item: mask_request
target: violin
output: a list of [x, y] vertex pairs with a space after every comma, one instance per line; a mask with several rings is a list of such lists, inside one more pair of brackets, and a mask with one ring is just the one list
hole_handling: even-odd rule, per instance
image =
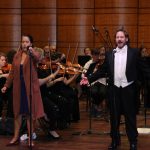
[[5, 73], [9, 73], [10, 69], [11, 71], [12, 65], [10, 64], [6, 64], [6, 65], [2, 67], [2, 71], [5, 75]]
[[68, 75], [69, 74], [72, 75], [76, 75], [82, 73], [82, 71], [81, 70], [74, 67], [68, 67], [66, 71]]
[[59, 74], [65, 74], [72, 75], [76, 75], [82, 73], [82, 71], [81, 70], [76, 68], [72, 66], [70, 67], [60, 66]]
[[38, 68], [41, 70], [46, 70], [50, 69], [54, 70], [57, 69], [58, 65], [50, 62], [47, 58], [43, 58], [45, 59], [42, 59], [40, 63], [38, 64]]

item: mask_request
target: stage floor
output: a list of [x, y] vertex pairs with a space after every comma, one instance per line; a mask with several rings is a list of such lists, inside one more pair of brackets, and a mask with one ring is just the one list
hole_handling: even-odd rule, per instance
[[[58, 130], [58, 132], [61, 136], [62, 137], [58, 140], [51, 140], [47, 138], [43, 132], [43, 131], [38, 129], [37, 133], [38, 137], [35, 141], [35, 145], [33, 149], [38, 150], [81, 150], [79, 149], [88, 150], [107, 150], [108, 145], [110, 144], [111, 140], [109, 136], [109, 122], [108, 122], [103, 118], [92, 118], [91, 123], [91, 129], [90, 126], [89, 116], [85, 106], [86, 102], [84, 100], [80, 100], [80, 104], [81, 120], [77, 123], [71, 123], [70, 127], [66, 129], [60, 130]], [[16, 146], [10, 147], [6, 147], [6, 145], [10, 140], [13, 136], [0, 136], [0, 150], [25, 150], [29, 149], [26, 142], [23, 142]], [[149, 150], [150, 148], [150, 134], [141, 134], [140, 132], [138, 140], [138, 150]], [[121, 128], [120, 130], [122, 134], [121, 139], [121, 145], [119, 149], [120, 150], [129, 150], [129, 145], [125, 131], [124, 124], [121, 124]], [[139, 128], [144, 127], [145, 127], [144, 116], [143, 110], [139, 112], [141, 113], [137, 116], [137, 120], [138, 126]], [[148, 129], [148, 124], [150, 127], [150, 117], [149, 119], [150, 114], [148, 111], [147, 114], [147, 120], [146, 118], [147, 124]], [[90, 133], [86, 131], [91, 131], [91, 133]], [[81, 132], [81, 134], [77, 134]]]

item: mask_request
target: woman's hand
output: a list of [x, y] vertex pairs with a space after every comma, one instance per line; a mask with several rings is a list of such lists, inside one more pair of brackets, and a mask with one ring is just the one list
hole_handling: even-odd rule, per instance
[[89, 81], [88, 81], [87, 77], [83, 77], [81, 81], [80, 80], [80, 85], [84, 85], [88, 86], [89, 85]]
[[1, 90], [2, 93], [6, 93], [7, 87], [3, 87]]
[[1, 73], [0, 78], [3, 77], [7, 78], [9, 74], [2, 74]]
[[52, 75], [49, 75], [49, 81], [54, 80], [55, 79], [55, 75], [54, 74], [50, 74]]
[[64, 77], [60, 77], [56, 79], [59, 83], [59, 81], [64, 81]]

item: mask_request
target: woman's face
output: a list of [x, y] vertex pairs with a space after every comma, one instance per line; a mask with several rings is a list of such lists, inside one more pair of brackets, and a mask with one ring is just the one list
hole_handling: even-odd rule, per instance
[[1, 56], [0, 59], [0, 67], [2, 67], [6, 65], [6, 57], [5, 56]]
[[22, 38], [21, 47], [22, 45], [22, 50], [27, 51], [28, 47], [32, 46], [32, 42], [31, 44], [29, 37], [25, 36], [23, 36]]

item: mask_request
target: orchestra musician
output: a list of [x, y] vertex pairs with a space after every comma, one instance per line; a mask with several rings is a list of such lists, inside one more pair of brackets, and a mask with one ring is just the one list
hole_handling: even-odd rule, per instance
[[[29, 137], [30, 137], [30, 123], [30, 119], [32, 119], [32, 129], [31, 133], [34, 130], [33, 125], [36, 119], [37, 119], [44, 116], [44, 111], [41, 97], [39, 83], [37, 75], [36, 68], [37, 62], [41, 59], [42, 53], [43, 52], [39, 49], [35, 49], [33, 46], [33, 39], [31, 35], [23, 35], [22, 37], [21, 46], [15, 55], [13, 59], [12, 68], [10, 71], [9, 75], [3, 88], [1, 89], [2, 93], [5, 93], [7, 89], [9, 89], [13, 82], [13, 102], [14, 122], [14, 135], [11, 141], [6, 145], [8, 146], [12, 146], [18, 144], [19, 144], [19, 133], [22, 120], [22, 116], [25, 116], [27, 119], [27, 125]], [[28, 142], [29, 146], [34, 146], [33, 141], [32, 144], [30, 138], [29, 138]], [[32, 93], [32, 106], [30, 106], [30, 93]], [[30, 118], [30, 107], [32, 107], [32, 113], [31, 111], [32, 118]], [[32, 69], [30, 74], [30, 63], [31, 63]], [[29, 79], [31, 74], [32, 77], [31, 82]], [[30, 90], [30, 87], [30, 83], [32, 83], [32, 86]], [[30, 62], [30, 58], [31, 58], [31, 62]]]
[[[7, 59], [5, 54], [1, 52], [0, 53], [0, 88], [2, 88], [4, 86], [6, 79], [8, 76], [9, 72], [11, 68], [11, 65], [7, 63]], [[3, 117], [2, 115], [2, 111], [4, 104], [4, 103], [8, 102], [7, 105], [7, 112], [6, 117], [13, 117], [12, 112], [12, 104], [11, 93], [11, 89], [8, 89], [10, 90], [6, 92], [8, 93], [3, 94], [0, 90], [0, 116]]]
[[143, 88], [144, 98], [144, 107], [146, 108], [150, 108], [150, 99], [149, 101], [150, 95], [150, 56], [149, 49], [145, 47], [141, 47], [140, 50], [141, 60], [142, 68], [141, 66], [142, 73], [140, 74], [141, 82], [142, 80], [141, 84], [141, 88]]
[[87, 48], [84, 48], [84, 55], [87, 56], [91, 56], [91, 49], [89, 47], [85, 47]]
[[[51, 59], [52, 62], [50, 63], [55, 64], [59, 62], [62, 63], [65, 63], [66, 60], [64, 59], [66, 59], [65, 56], [66, 58], [65, 54], [64, 54], [60, 52], [58, 52], [57, 48], [56, 50], [56, 45], [48, 45], [44, 46], [43, 50], [44, 48], [44, 57], [48, 59], [49, 61]], [[52, 58], [49, 58], [50, 57]]]
[[[104, 109], [105, 109], [103, 105], [103, 101], [105, 100], [106, 96], [106, 77], [102, 78], [100, 78], [92, 83], [90, 85], [86, 90], [87, 94], [88, 93], [90, 94], [87, 96], [91, 96], [92, 100], [93, 107], [92, 108], [92, 112], [94, 117], [98, 117], [102, 111]], [[92, 62], [90, 61], [88, 61], [92, 63], [88, 63], [89, 65], [88, 69], [83, 73], [82, 74], [82, 78], [90, 76], [95, 72], [96, 72], [98, 68], [99, 70], [104, 61], [105, 57], [105, 49], [102, 45], [100, 48], [96, 48], [92, 49], [91, 53], [92, 57]], [[82, 85], [82, 79], [81, 80], [81, 85], [85, 88], [87, 88]]]
[[80, 72], [72, 70], [73, 71], [66, 71], [66, 67], [63, 73], [58, 75], [55, 80], [49, 82], [47, 85], [49, 87], [49, 91], [52, 91], [50, 92], [57, 94], [55, 95], [60, 95], [64, 97], [68, 103], [69, 105], [70, 120], [76, 122], [78, 122], [80, 119], [79, 105], [79, 101], [77, 96], [77, 92], [76, 88], [71, 86], [71, 83], [77, 78], [80, 73]]
[[[56, 127], [58, 117], [59, 109], [57, 105], [53, 102], [51, 97], [49, 96], [49, 92], [47, 87], [47, 83], [48, 83], [55, 79], [55, 78], [58, 73], [60, 68], [59, 67], [58, 65], [58, 69], [52, 74], [51, 74], [44, 78], [40, 78], [39, 81], [40, 85], [40, 89], [43, 103], [44, 111], [46, 115], [47, 116], [43, 118], [42, 122], [46, 122], [44, 123], [49, 124], [47, 126], [43, 126], [44, 132], [45, 130], [47, 135], [47, 136], [53, 139], [58, 139], [60, 138], [59, 134], [55, 131], [57, 129], [57, 125]], [[45, 124], [43, 123], [42, 123], [42, 125]]]

